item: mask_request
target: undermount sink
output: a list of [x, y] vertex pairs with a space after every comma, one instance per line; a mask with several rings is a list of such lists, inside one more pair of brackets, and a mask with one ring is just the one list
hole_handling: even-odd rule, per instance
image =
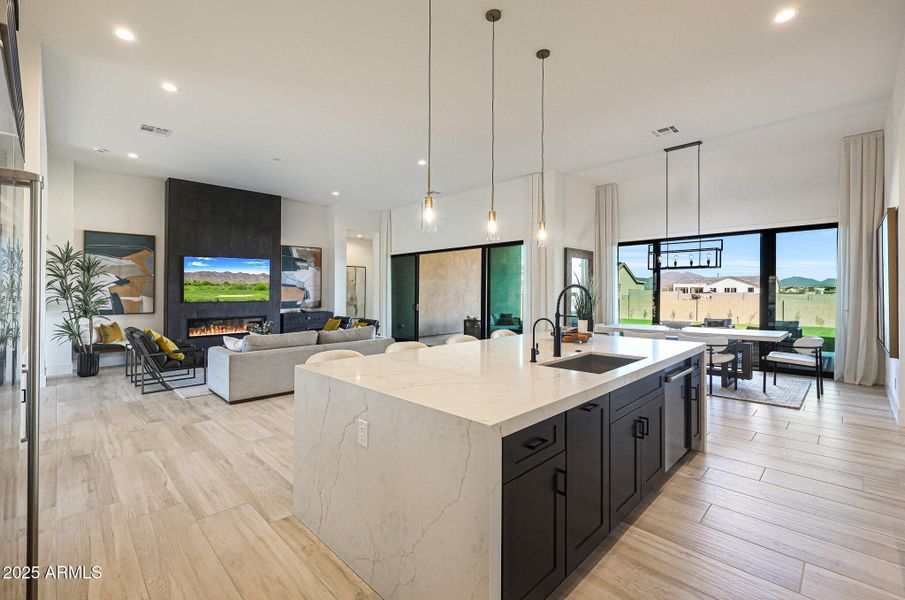
[[597, 374], [601, 374], [633, 363], [643, 359], [643, 358], [614, 356], [595, 353], [581, 353], [569, 358], [543, 364], [542, 366]]

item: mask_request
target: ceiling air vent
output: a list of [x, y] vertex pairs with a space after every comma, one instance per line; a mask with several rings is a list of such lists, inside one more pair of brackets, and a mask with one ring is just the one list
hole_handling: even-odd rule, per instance
[[658, 138], [677, 133], [679, 132], [678, 128], [673, 125], [668, 126], [653, 130], [651, 132], [654, 136]]
[[142, 123], [138, 129], [143, 132], [162, 137], [169, 137], [173, 131], [170, 129], [164, 128]]

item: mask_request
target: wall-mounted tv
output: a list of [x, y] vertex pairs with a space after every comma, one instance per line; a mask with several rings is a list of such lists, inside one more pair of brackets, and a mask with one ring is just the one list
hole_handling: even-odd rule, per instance
[[270, 259], [186, 256], [183, 265], [183, 301], [187, 303], [243, 302], [265, 302], [270, 300]]

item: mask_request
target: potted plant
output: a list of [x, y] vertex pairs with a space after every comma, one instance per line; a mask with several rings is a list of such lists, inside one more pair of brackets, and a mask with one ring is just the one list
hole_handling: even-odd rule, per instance
[[[99, 279], [103, 271], [101, 260], [75, 250], [68, 241], [64, 246], [58, 246], [48, 251], [47, 264], [47, 303], [61, 305], [62, 313], [62, 322], [56, 326], [52, 339], [56, 341], [71, 341], [77, 356], [77, 374], [81, 377], [95, 376], [99, 371], [99, 353], [94, 350], [93, 329], [96, 320], [108, 320], [99, 313], [105, 301], [104, 288]], [[87, 322], [87, 330], [81, 326]], [[83, 337], [87, 333], [87, 343]]]
[[578, 332], [593, 331], [593, 316], [597, 305], [599, 301], [599, 293], [596, 287], [593, 276], [589, 276], [587, 281], [580, 283], [589, 291], [589, 295], [578, 291], [576, 294], [575, 307], [578, 320]]

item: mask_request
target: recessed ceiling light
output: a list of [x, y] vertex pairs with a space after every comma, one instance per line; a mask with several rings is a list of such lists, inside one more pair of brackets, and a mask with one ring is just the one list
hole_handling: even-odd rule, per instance
[[340, 192], [335, 190], [333, 192], [332, 190], [332, 195], [335, 196], [339, 196], [340, 194]]
[[416, 163], [420, 166], [426, 166], [427, 162], [426, 160], [422, 159], [421, 159]]
[[778, 12], [775, 16], [773, 22], [778, 24], [787, 22], [791, 20], [796, 17], [798, 11], [794, 8], [787, 8]]
[[136, 38], [134, 34], [130, 29], [123, 27], [119, 27], [114, 30], [114, 34], [120, 39], [124, 41], [131, 42], [135, 42]]
[[139, 155], [137, 153], [131, 152], [127, 154], [128, 157], [132, 159], [138, 159], [139, 157]]
[[179, 91], [177, 86], [171, 82], [163, 82], [159, 85], [163, 90], [171, 93], [175, 93]]

